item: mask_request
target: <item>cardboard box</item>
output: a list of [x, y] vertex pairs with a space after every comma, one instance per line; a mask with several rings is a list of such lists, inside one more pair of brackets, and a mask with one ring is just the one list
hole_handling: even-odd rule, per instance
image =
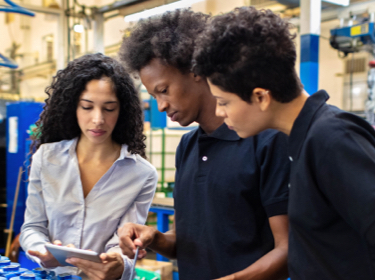
[[173, 267], [172, 263], [146, 259], [142, 259], [137, 261], [136, 266], [137, 267], [147, 270], [159, 273], [161, 277], [161, 280], [171, 280], [173, 279], [172, 274]]

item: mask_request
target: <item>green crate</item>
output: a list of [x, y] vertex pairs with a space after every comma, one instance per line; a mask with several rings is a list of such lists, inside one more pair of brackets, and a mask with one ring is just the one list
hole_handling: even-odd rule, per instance
[[136, 275], [137, 276], [133, 279], [136, 280], [160, 280], [161, 278], [160, 274], [156, 272], [151, 271], [136, 267], [135, 269]]

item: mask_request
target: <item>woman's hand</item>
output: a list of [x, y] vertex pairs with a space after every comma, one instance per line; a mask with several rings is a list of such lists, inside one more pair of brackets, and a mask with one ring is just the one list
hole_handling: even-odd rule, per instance
[[124, 270], [124, 262], [121, 255], [115, 252], [111, 252], [107, 253], [102, 253], [100, 256], [102, 263], [98, 263], [82, 259], [76, 258], [70, 258], [65, 261], [77, 267], [83, 271], [91, 280], [110, 280], [117, 279], [121, 278]]
[[[59, 266], [62, 266], [48, 250], [44, 253], [42, 253], [38, 251], [28, 250], [28, 253], [32, 256], [34, 256], [40, 259], [41, 263], [42, 266], [46, 268], [51, 268]], [[55, 245], [57, 245], [61, 246], [62, 244], [60, 240], [56, 240], [52, 243]]]

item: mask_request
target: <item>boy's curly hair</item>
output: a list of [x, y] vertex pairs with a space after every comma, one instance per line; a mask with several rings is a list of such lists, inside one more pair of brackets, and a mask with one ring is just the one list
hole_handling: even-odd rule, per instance
[[144, 141], [146, 138], [143, 133], [143, 114], [139, 97], [132, 80], [124, 68], [118, 61], [99, 53], [93, 54], [85, 55], [69, 63], [65, 69], [58, 71], [51, 84], [45, 91], [49, 97], [45, 100], [44, 109], [36, 123], [37, 127], [37, 137], [33, 142], [33, 150], [38, 149], [41, 144], [73, 139], [81, 135], [81, 131], [77, 120], [76, 111], [81, 93], [85, 90], [87, 83], [93, 80], [105, 78], [110, 80], [114, 91], [120, 103], [120, 110], [118, 119], [112, 134], [112, 140], [119, 144], [127, 144], [130, 152], [145, 157], [145, 146]]
[[294, 41], [295, 35], [290, 33], [290, 24], [269, 10], [258, 10], [253, 7], [240, 7], [229, 13], [213, 17], [206, 25], [205, 31], [201, 33], [196, 42], [196, 47], [194, 55], [193, 70], [197, 75], [208, 77], [211, 82], [225, 91], [235, 93], [246, 102], [250, 102], [253, 90], [257, 87], [269, 89], [274, 99], [280, 102], [289, 102], [298, 96], [303, 88], [295, 70], [296, 53]]
[[179, 69], [183, 74], [191, 71], [191, 63], [195, 45], [195, 40], [198, 34], [203, 31], [209, 15], [194, 12], [188, 9], [179, 9], [174, 11], [165, 13], [159, 16], [155, 16], [141, 21], [137, 24], [128, 38], [124, 38], [119, 54], [119, 58], [125, 65], [127, 71], [134, 73], [138, 72], [145, 66], [149, 64], [152, 59], [159, 58], [167, 64]]

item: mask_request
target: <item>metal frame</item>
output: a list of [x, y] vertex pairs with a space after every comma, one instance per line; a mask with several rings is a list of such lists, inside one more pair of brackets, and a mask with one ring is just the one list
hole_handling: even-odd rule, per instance
[[[23, 7], [20, 6], [14, 3], [10, 0], [3, 0], [10, 6], [0, 6], [0, 12], [13, 13], [18, 13], [24, 15], [31, 16], [35, 16], [35, 13], [32, 12]], [[9, 68], [14, 69], [18, 68], [18, 65], [12, 60], [8, 58], [1, 54], [0, 55], [0, 66], [8, 67]]]

